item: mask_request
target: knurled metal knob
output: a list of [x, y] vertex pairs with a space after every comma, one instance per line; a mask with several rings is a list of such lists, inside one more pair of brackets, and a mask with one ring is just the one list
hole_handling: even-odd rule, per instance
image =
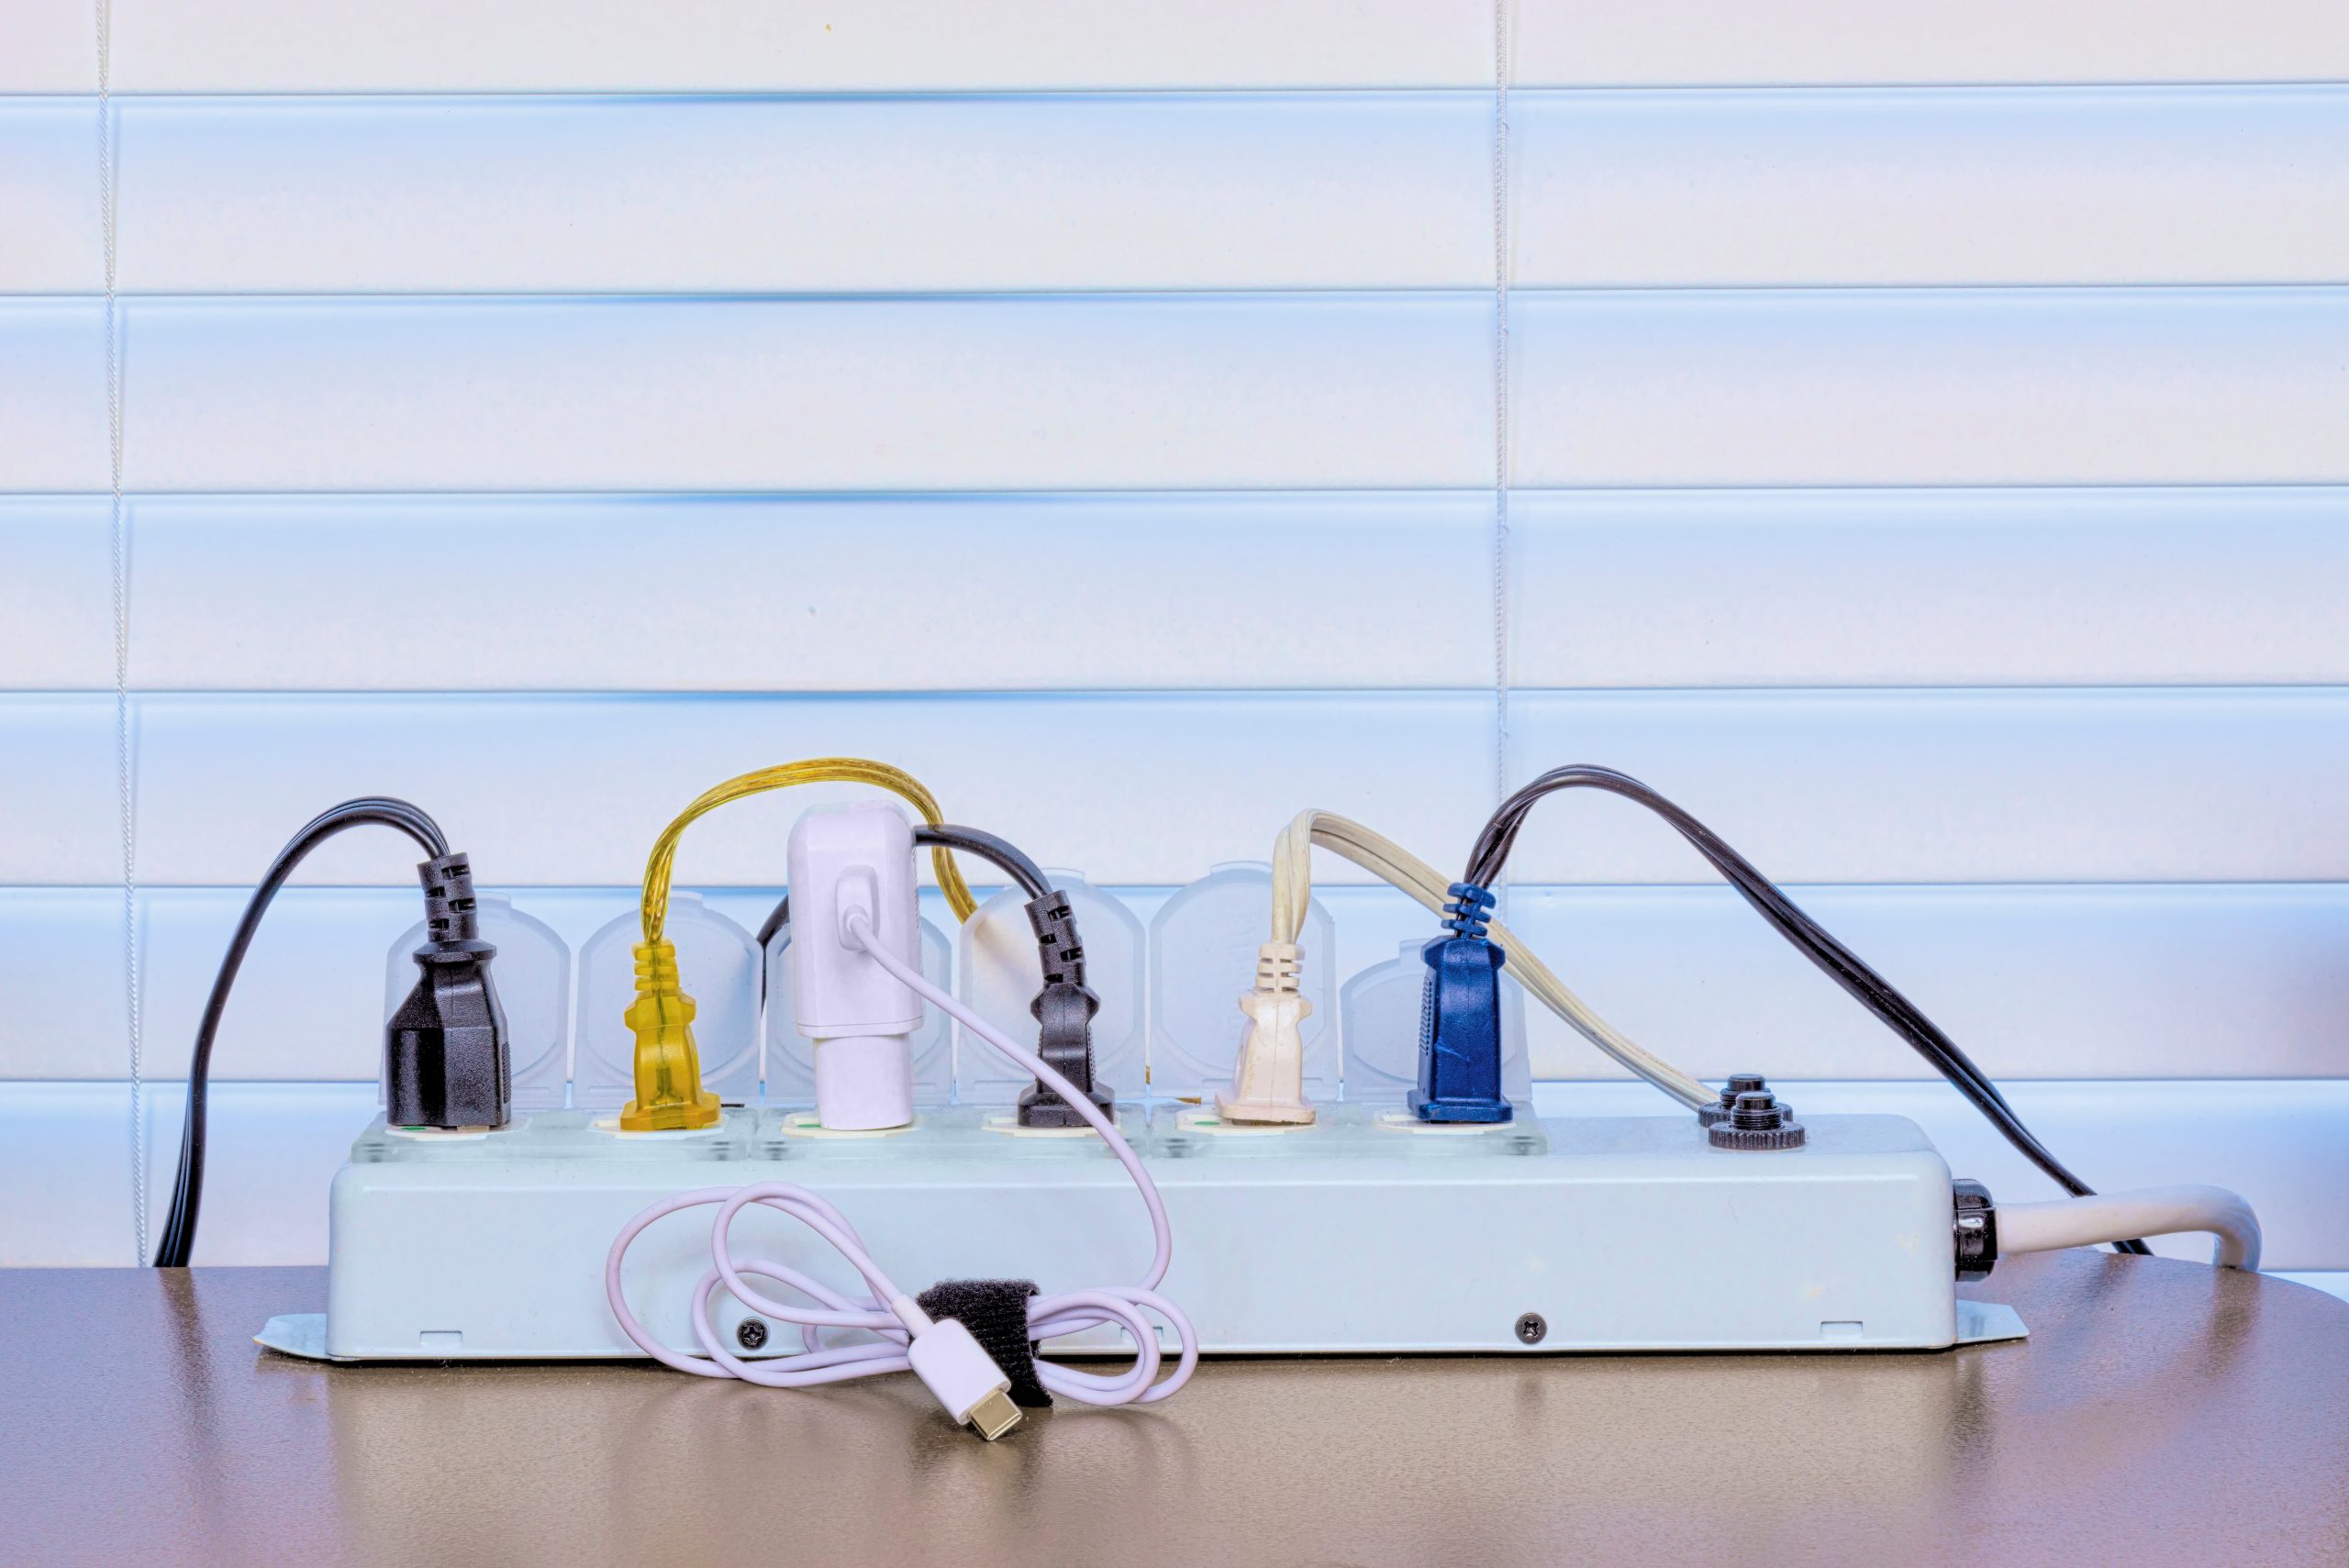
[[1765, 1090], [1739, 1091], [1726, 1118], [1708, 1129], [1709, 1140], [1716, 1148], [1747, 1151], [1786, 1150], [1801, 1147], [1807, 1139], [1803, 1127]]
[[[1731, 1076], [1723, 1087], [1717, 1101], [1698, 1108], [1696, 1113], [1700, 1128], [1709, 1129], [1729, 1120], [1738, 1096], [1742, 1094], [1765, 1091], [1768, 1087], [1765, 1077], [1759, 1073], [1737, 1073]], [[1781, 1102], [1781, 1107], [1791, 1117], [1791, 1108]]]

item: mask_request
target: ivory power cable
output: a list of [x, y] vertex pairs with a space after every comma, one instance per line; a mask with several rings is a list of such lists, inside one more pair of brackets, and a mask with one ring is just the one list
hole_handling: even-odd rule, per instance
[[[1295, 944], [1302, 929], [1311, 893], [1310, 851], [1317, 845], [1337, 853], [1389, 883], [1431, 911], [1442, 914], [1449, 895], [1450, 881], [1382, 834], [1336, 814], [1309, 808], [1294, 818], [1277, 840], [1274, 856], [1272, 940]], [[1693, 1075], [1656, 1057], [1609, 1023], [1556, 977], [1527, 944], [1497, 919], [1490, 922], [1490, 937], [1508, 953], [1507, 971], [1544, 1006], [1614, 1061], [1691, 1109], [1715, 1103], [1718, 1095]]]

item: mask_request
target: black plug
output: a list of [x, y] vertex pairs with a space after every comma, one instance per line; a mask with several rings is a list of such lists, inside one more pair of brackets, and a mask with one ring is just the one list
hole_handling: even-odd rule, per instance
[[[1029, 902], [1025, 907], [1036, 935], [1042, 963], [1044, 984], [1030, 1006], [1040, 1026], [1039, 1055], [1091, 1098], [1106, 1116], [1112, 1113], [1113, 1092], [1095, 1080], [1090, 1026], [1100, 1006], [1098, 996], [1084, 985], [1084, 954], [1076, 935], [1072, 909], [1064, 894], [1053, 890]], [[1018, 1103], [1017, 1124], [1025, 1128], [1063, 1129], [1087, 1126], [1081, 1115], [1054, 1090], [1039, 1081], [1025, 1088]]]
[[417, 869], [427, 899], [427, 941], [413, 955], [422, 974], [386, 1025], [386, 1120], [392, 1127], [503, 1128], [510, 1122], [511, 1091], [507, 1025], [489, 970], [496, 948], [479, 937], [476, 904], [468, 858], [451, 852], [424, 862]]

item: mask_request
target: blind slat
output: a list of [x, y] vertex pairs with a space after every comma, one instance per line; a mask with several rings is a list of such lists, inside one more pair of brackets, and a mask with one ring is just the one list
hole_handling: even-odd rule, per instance
[[1489, 466], [1489, 299], [1370, 295], [1298, 304], [1286, 298], [1032, 298], [818, 301], [129, 302], [126, 473], [136, 489], [937, 489], [1405, 485], [1484, 480]]
[[97, 83], [95, 12], [80, 0], [12, 0], [4, 17], [0, 17], [0, 94], [61, 94], [95, 93]]
[[9, 695], [0, 698], [0, 822], [10, 826], [0, 837], [0, 887], [27, 884], [83, 884], [119, 881], [123, 872], [119, 825], [114, 705], [110, 697]]
[[[884, 754], [928, 780], [949, 808], [1104, 882], [1180, 884], [1224, 859], [1263, 856], [1279, 825], [1308, 803], [1353, 815], [1436, 858], [1471, 838], [1487, 801], [1459, 784], [1464, 760], [1489, 757], [1491, 699], [1482, 694], [1102, 695], [1097, 695], [401, 697], [142, 695], [137, 699], [141, 881], [240, 884], [321, 802], [366, 792], [411, 795], [495, 868], [484, 876], [518, 883], [622, 884], [640, 875], [642, 848], [680, 806], [714, 780], [800, 754]], [[1643, 777], [1708, 819], [1774, 876], [1799, 882], [2349, 880], [2349, 850], [2334, 806], [2349, 782], [2349, 689], [2277, 689], [1516, 694], [1514, 725], [1521, 766], [1598, 759]], [[119, 874], [112, 799], [111, 699], [0, 696], [5, 750], [32, 760], [0, 781], [10, 818], [56, 824], [1, 844], [0, 883], [103, 883]], [[1524, 881], [1703, 882], [1709, 874], [1676, 840], [1622, 805], [1568, 796], [1527, 831], [1510, 870]], [[780, 805], [728, 815], [689, 842], [680, 878], [766, 884], [793, 812]], [[406, 884], [413, 869], [395, 846], [352, 841], [320, 851], [312, 879]], [[1036, 767], [1075, 758], [1087, 771], [1085, 791], [1036, 791]]]
[[1381, 287], [1489, 282], [1488, 105], [1474, 95], [1351, 95], [827, 99], [143, 100], [122, 106], [122, 279], [126, 289], [158, 291], [725, 292]]
[[1526, 605], [1571, 606], [1571, 613], [1526, 615], [1514, 628], [1517, 679], [1528, 686], [1670, 687], [2261, 684], [2349, 683], [2349, 639], [2342, 636], [2342, 607], [2349, 605], [2349, 491], [2327, 488], [1902, 490], [1519, 492], [1513, 505], [1517, 596]]
[[[1490, 528], [1491, 501], [1476, 494], [1036, 495], [774, 499], [694, 497], [142, 497], [137, 501], [132, 680], [146, 689], [1016, 690], [1186, 688], [1477, 688], [1489, 677], [1489, 571], [1477, 548]], [[433, 554], [463, 562], [467, 593], [446, 599], [415, 594], [404, 565]], [[682, 599], [648, 656], [646, 584], [673, 582]]]
[[1540, 485], [1935, 484], [2322, 483], [2349, 477], [2349, 288], [1518, 294], [1512, 312], [1517, 482]]
[[[708, 0], [683, 13], [659, 0], [606, 0], [589, 8], [544, 0], [483, 7], [445, 0], [382, 6], [353, 0], [116, 0], [115, 77], [119, 90], [198, 92], [596, 90], [712, 91], [1335, 85], [1476, 85], [1491, 80], [1491, 10], [1435, 0], [1297, 0], [1274, 7], [1227, 0], [1119, 11], [1114, 28], [1078, 0], [1009, 0], [978, 8], [950, 0], [868, 0], [853, 8], [769, 0]], [[1928, 1], [1894, 7], [1865, 0], [1798, 0], [1764, 8], [1728, 0], [1516, 0], [1514, 70], [1522, 85], [1722, 83], [2303, 80], [2349, 75], [2349, 47], [2326, 0], [2261, 0], [2220, 8], [2184, 0]], [[32, 40], [21, 58], [0, 50], [0, 90], [72, 90], [90, 83], [87, 11], [68, 0], [22, 0]]]
[[192, 6], [184, 0], [115, 0], [116, 85], [122, 91], [331, 92], [553, 90], [713, 92], [779, 90], [830, 92], [1118, 87], [1471, 84], [1489, 77], [1493, 50], [1490, 12], [1444, 0], [1195, 0], [1177, 7], [1127, 6], [1108, 14], [1087, 0], [1008, 0], [975, 6], [960, 0], [860, 0], [853, 7], [792, 0], [702, 0], [684, 10], [669, 0], [511, 0], [491, 8], [460, 0], [417, 0], [389, 7], [355, 0], [239, 0]]
[[[333, 496], [135, 497], [132, 683], [156, 690], [867, 690], [1477, 687], [1487, 677], [1487, 497], [1464, 493], [822, 498]], [[2349, 494], [2336, 488], [1520, 492], [1515, 500], [1514, 594], [1572, 613], [1529, 616], [1516, 630], [1516, 678], [1531, 688], [2349, 684], [2337, 607], [2349, 600]], [[0, 682], [19, 689], [106, 689], [113, 680], [106, 502], [95, 496], [0, 500]], [[632, 647], [644, 583], [668, 572], [697, 584], [693, 614], [671, 624], [657, 664]], [[870, 613], [926, 582], [956, 587], [924, 598], [925, 626], [958, 653], [950, 665], [916, 639], [854, 636]], [[474, 594], [465, 601], [418, 600], [401, 574], [418, 550], [462, 550]], [[1053, 598], [1050, 639], [1006, 635], [1048, 553], [1060, 578], [1088, 586]]]
[[[127, 463], [134, 489], [1081, 488], [1480, 484], [1489, 481], [1488, 301], [1476, 296], [1343, 296], [783, 302], [129, 302]], [[1518, 480], [1524, 484], [2325, 483], [2349, 478], [2349, 289], [1520, 295], [1516, 310]], [[32, 351], [6, 360], [28, 417], [55, 425], [59, 447], [11, 447], [19, 488], [103, 487], [104, 439], [95, 308], [9, 306], [0, 330]]]
[[0, 497], [0, 689], [48, 691], [111, 688], [115, 672], [115, 639], [111, 612], [110, 503], [104, 495]]
[[95, 301], [0, 298], [0, 492], [106, 491], [109, 476], [103, 305]]
[[2338, 88], [2101, 88], [1513, 94], [1511, 101], [1516, 281], [1520, 285], [1831, 285], [2333, 283], [2349, 276], [2349, 93]]
[[[1452, 93], [829, 98], [481, 98], [126, 99], [120, 106], [122, 286], [146, 292], [640, 292], [1488, 287], [1489, 95]], [[2349, 89], [2267, 87], [1927, 91], [1519, 93], [1513, 96], [1514, 280], [1520, 286], [2097, 284], [2329, 282], [2349, 275]], [[32, 246], [0, 253], [0, 286], [94, 288], [97, 264], [86, 106], [0, 104], [0, 165], [21, 164], [38, 194]]]
[[[0, 97], [0, 294], [22, 293], [100, 292], [104, 284], [99, 206], [95, 177], [97, 114], [93, 99], [36, 99], [13, 102]], [[10, 45], [6, 30], [0, 30], [0, 57]]]
[[2331, 0], [2255, 0], [2215, 8], [2194, 0], [1780, 0], [1760, 6], [1740, 0], [1517, 0], [1515, 74], [1525, 84], [1578, 83], [1631, 85], [1987, 83], [2310, 81], [2349, 77], [2349, 39]]

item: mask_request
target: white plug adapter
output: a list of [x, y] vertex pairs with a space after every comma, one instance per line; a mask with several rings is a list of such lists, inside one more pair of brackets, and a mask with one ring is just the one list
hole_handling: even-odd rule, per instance
[[1231, 1089], [1216, 1093], [1215, 1101], [1219, 1118], [1230, 1122], [1297, 1125], [1314, 1122], [1317, 1112], [1303, 1097], [1303, 1046], [1300, 1030], [1303, 1019], [1312, 1012], [1311, 1004], [1299, 993], [1300, 949], [1293, 942], [1267, 942], [1260, 946], [1256, 988], [1240, 997], [1239, 1007], [1249, 1019], [1237, 1057]]
[[921, 1005], [915, 993], [845, 937], [845, 920], [852, 910], [865, 914], [877, 938], [909, 966], [918, 965], [919, 947], [911, 827], [903, 813], [886, 802], [870, 802], [807, 812], [796, 824], [787, 845], [793, 962], [796, 966], [796, 1025], [813, 1043], [818, 1118], [826, 1129], [869, 1130], [901, 1127], [913, 1120], [912, 1032], [921, 1022]]

